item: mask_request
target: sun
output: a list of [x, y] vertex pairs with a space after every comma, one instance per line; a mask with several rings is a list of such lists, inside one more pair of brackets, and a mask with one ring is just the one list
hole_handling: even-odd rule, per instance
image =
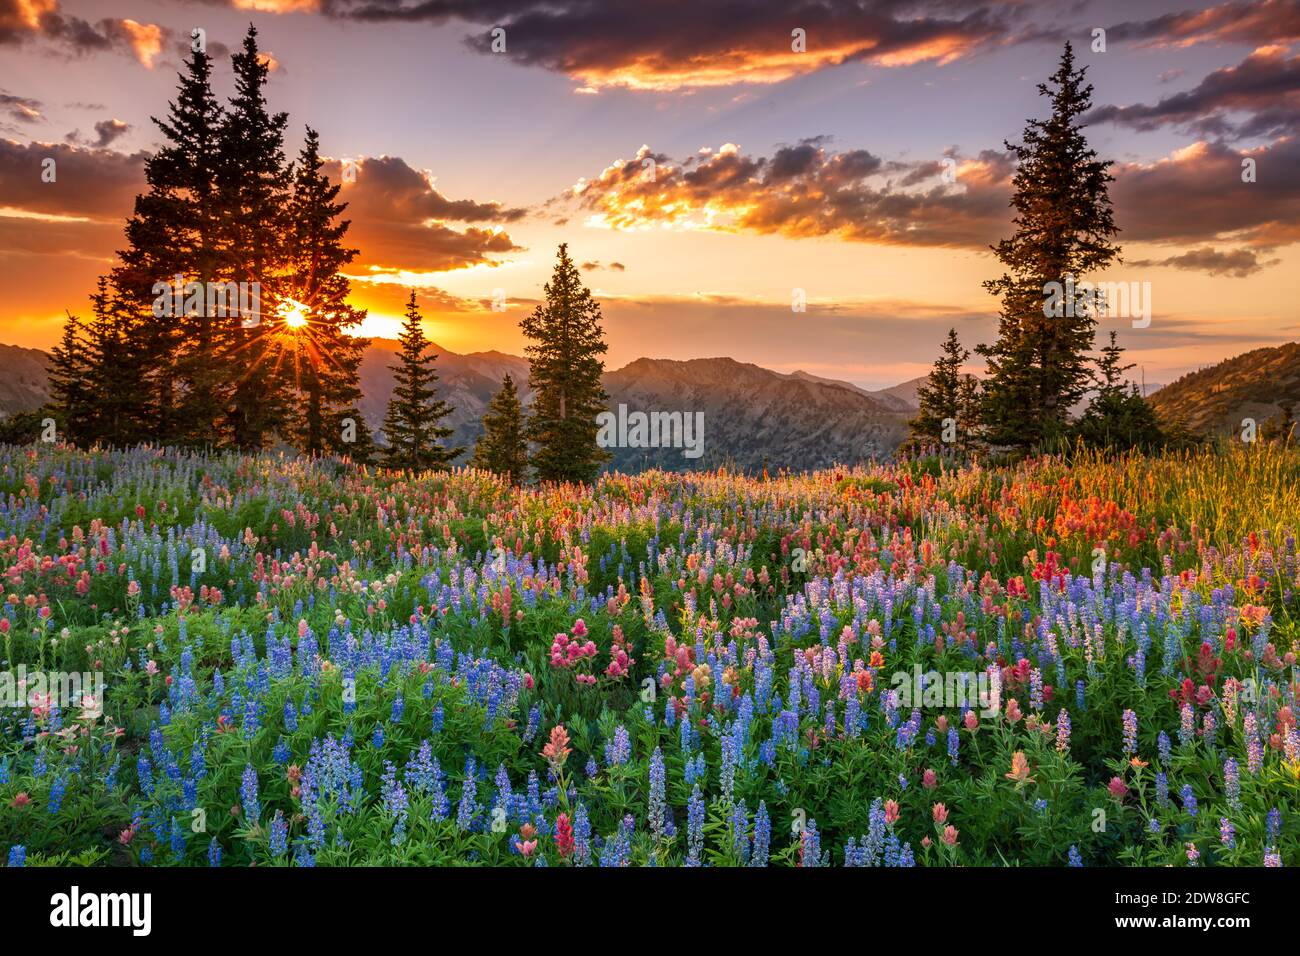
[[280, 304], [279, 311], [285, 326], [294, 330], [306, 327], [309, 323], [308, 315], [310, 310], [308, 305], [292, 299], [286, 299]]

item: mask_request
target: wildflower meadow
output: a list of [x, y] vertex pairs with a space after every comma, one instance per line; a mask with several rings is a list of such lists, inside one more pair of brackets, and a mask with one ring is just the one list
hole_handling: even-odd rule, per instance
[[366, 469], [332, 458], [0, 445], [3, 701], [0, 711], [0, 846], [9, 866], [306, 866], [403, 865], [531, 867], [1287, 866], [1300, 859], [1300, 739], [1295, 662], [1300, 604], [1300, 450], [1278, 445], [1126, 457], [1034, 458], [1015, 465], [951, 467], [938, 458], [762, 478], [714, 472], [606, 474], [593, 483], [518, 488], [484, 471], [402, 472]]

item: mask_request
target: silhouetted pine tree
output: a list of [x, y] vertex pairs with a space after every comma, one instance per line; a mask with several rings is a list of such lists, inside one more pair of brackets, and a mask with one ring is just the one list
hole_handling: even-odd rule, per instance
[[531, 461], [539, 481], [592, 481], [610, 456], [597, 445], [597, 415], [604, 410], [608, 397], [600, 381], [605, 367], [599, 357], [607, 351], [600, 322], [600, 306], [582, 284], [578, 272], [567, 253], [567, 245], [561, 243], [552, 279], [543, 287], [546, 301], [521, 321], [521, 330], [533, 342], [524, 350], [530, 361], [530, 384], [534, 391], [533, 409], [528, 424], [528, 438], [537, 445]]
[[248, 450], [262, 447], [272, 432], [285, 426], [291, 400], [286, 378], [279, 372], [286, 358], [283, 338], [284, 318], [279, 309], [284, 297], [280, 279], [287, 263], [287, 237], [290, 232], [287, 211], [292, 175], [283, 152], [286, 113], [268, 113], [264, 90], [269, 70], [257, 47], [257, 30], [250, 24], [240, 52], [231, 57], [237, 90], [223, 114], [219, 138], [220, 160], [217, 178], [224, 250], [230, 274], [235, 281], [260, 283], [261, 323], [250, 329], [237, 316], [227, 316], [224, 325], [233, 389], [226, 411], [227, 440], [235, 447]]
[[49, 379], [52, 402], [58, 409], [67, 441], [84, 445], [92, 434], [92, 397], [90, 369], [85, 352], [85, 344], [79, 319], [68, 311], [59, 343], [51, 352]]
[[526, 480], [528, 465], [525, 425], [516, 387], [511, 376], [506, 373], [499, 391], [494, 395], [483, 418], [484, 432], [476, 444], [470, 463], [473, 467], [484, 469], [503, 476], [518, 485]]
[[[291, 229], [288, 253], [290, 271], [283, 294], [303, 306], [307, 326], [282, 330], [289, 359], [282, 366], [299, 398], [290, 414], [288, 432], [299, 448], [308, 453], [334, 452], [350, 454], [369, 442], [368, 430], [356, 406], [362, 395], [359, 383], [359, 367], [369, 340], [346, 333], [363, 322], [367, 313], [347, 304], [351, 281], [341, 271], [359, 252], [342, 244], [350, 222], [337, 220], [348, 204], [335, 202], [341, 189], [324, 174], [317, 132], [309, 127], [297, 165], [289, 214]], [[350, 417], [356, 434], [347, 442], [343, 422]]]
[[1014, 234], [993, 247], [1006, 272], [984, 286], [1002, 301], [997, 342], [976, 348], [989, 362], [982, 410], [989, 444], [1025, 447], [1040, 446], [1066, 433], [1070, 409], [1086, 392], [1089, 382], [1089, 361], [1096, 319], [1082, 293], [1062, 303], [1062, 317], [1046, 316], [1047, 283], [1081, 279], [1088, 272], [1104, 269], [1120, 251], [1110, 240], [1116, 233], [1108, 192], [1110, 162], [1099, 161], [1083, 136], [1080, 118], [1090, 107], [1091, 85], [1085, 83], [1086, 68], [1076, 69], [1071, 45], [1067, 41], [1056, 73], [1037, 89], [1052, 102], [1050, 118], [1028, 121], [1022, 145], [1005, 144], [1018, 160], [1012, 204], [1016, 212]]
[[371, 465], [378, 462], [382, 451], [376, 442], [374, 435], [358, 409], [353, 408], [339, 418], [338, 423], [341, 437], [350, 426], [353, 430], [353, 438], [350, 442], [345, 438], [341, 438], [341, 444], [337, 449], [333, 449], [327, 444], [327, 448], [357, 464]]
[[400, 338], [399, 365], [389, 367], [394, 371], [395, 387], [388, 405], [383, 428], [387, 444], [383, 462], [388, 467], [418, 470], [447, 470], [454, 459], [464, 451], [464, 447], [446, 448], [440, 443], [455, 431], [440, 424], [452, 410], [448, 404], [437, 397], [436, 383], [438, 379], [434, 365], [437, 355], [425, 355], [430, 344], [424, 334], [415, 293], [412, 289]]
[[150, 356], [139, 348], [138, 323], [133, 303], [125, 303], [113, 296], [106, 277], [99, 277], [96, 293], [92, 295], [92, 318], [86, 329], [84, 353], [87, 381], [90, 386], [90, 409], [85, 443], [124, 446], [144, 442], [156, 442], [157, 410], [148, 401], [147, 393], [140, 388]]
[[[961, 370], [971, 353], [961, 345], [954, 327], [949, 332], [941, 348], [941, 353], [928, 378], [917, 387], [918, 413], [908, 424], [911, 431], [910, 445], [915, 448], [930, 445], [948, 446], [953, 449], [969, 450], [974, 441], [978, 424], [978, 384], [975, 378]], [[949, 420], [951, 424], [951, 439], [945, 440]]]
[[166, 120], [152, 119], [164, 136], [163, 145], [145, 162], [146, 192], [136, 197], [134, 212], [124, 229], [128, 247], [119, 253], [120, 263], [112, 271], [112, 283], [120, 312], [130, 314], [133, 327], [132, 345], [147, 358], [144, 378], [134, 386], [148, 391], [154, 414], [149, 437], [154, 441], [206, 445], [216, 443], [214, 424], [223, 407], [222, 388], [227, 376], [221, 362], [216, 321], [207, 315], [205, 294], [200, 308], [173, 312], [170, 291], [158, 310], [155, 283], [206, 283], [226, 278], [218, 233], [217, 168], [221, 160], [218, 133], [222, 113], [210, 87], [211, 61], [204, 50], [194, 50], [188, 62]]

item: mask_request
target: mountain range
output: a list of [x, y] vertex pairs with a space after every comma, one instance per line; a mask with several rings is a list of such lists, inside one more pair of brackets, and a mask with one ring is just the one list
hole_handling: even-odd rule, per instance
[[[688, 458], [683, 448], [610, 448], [614, 467], [627, 472], [652, 467], [679, 470], [731, 467], [752, 471], [762, 468], [803, 470], [889, 457], [907, 437], [907, 421], [917, 409], [917, 388], [924, 376], [878, 391], [800, 371], [783, 373], [724, 357], [684, 360], [640, 358], [603, 376], [611, 411], [623, 404], [628, 411], [703, 413], [703, 455]], [[1240, 427], [1242, 417], [1253, 417], [1260, 423], [1300, 401], [1300, 342], [1258, 349], [1187, 375], [1167, 386], [1147, 385], [1147, 394], [1163, 420], [1181, 422], [1198, 434], [1225, 433]], [[495, 351], [460, 354], [434, 346], [440, 394], [454, 409], [445, 422], [455, 430], [451, 442], [471, 450], [481, 433], [481, 418], [506, 373], [512, 376], [525, 406], [531, 405], [527, 359]], [[36, 408], [49, 399], [49, 355], [40, 350], [0, 344], [0, 417]], [[393, 386], [391, 366], [396, 363], [397, 341], [374, 338], [360, 366], [361, 412], [373, 431], [379, 431]]]
[[1252, 418], [1259, 424], [1280, 415], [1284, 407], [1300, 415], [1300, 342], [1291, 342], [1280, 346], [1259, 348], [1185, 375], [1151, 395], [1151, 402], [1164, 420], [1183, 422], [1193, 433], [1223, 435], [1241, 431], [1243, 418]]
[[[802, 372], [782, 373], [723, 357], [682, 361], [640, 358], [617, 370], [607, 371], [603, 380], [612, 411], [625, 404], [629, 411], [703, 412], [703, 455], [687, 459], [682, 448], [609, 448], [614, 467], [627, 472], [653, 467], [677, 470], [719, 467], [807, 469], [889, 456], [907, 436], [906, 422], [917, 406], [889, 390], [877, 392]], [[506, 373], [513, 377], [525, 407], [531, 404], [527, 359], [494, 351], [458, 354], [435, 347], [440, 394], [455, 410], [444, 422], [455, 429], [451, 442], [471, 449], [481, 432], [481, 418]], [[375, 338], [361, 365], [362, 413], [372, 430], [380, 427], [392, 389], [391, 365], [396, 362], [397, 341]]]

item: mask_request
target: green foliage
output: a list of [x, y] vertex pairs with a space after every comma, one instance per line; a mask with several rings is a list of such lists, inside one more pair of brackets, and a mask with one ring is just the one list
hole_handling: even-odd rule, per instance
[[[1092, 87], [1085, 83], [1086, 68], [1076, 68], [1071, 44], [1066, 43], [1057, 72], [1037, 89], [1051, 101], [1050, 118], [1029, 120], [1021, 144], [1005, 144], [1017, 161], [1013, 199], [1015, 233], [993, 247], [1005, 273], [984, 286], [1001, 301], [998, 337], [993, 344], [976, 347], [989, 364], [982, 407], [987, 441], [992, 445], [1034, 449], [1060, 438], [1067, 431], [1070, 411], [1089, 385], [1088, 352], [1092, 346], [1097, 317], [1085, 291], [1072, 285], [1089, 273], [1104, 270], [1120, 251], [1111, 240], [1117, 232], [1108, 194], [1111, 161], [1100, 161], [1083, 136], [1081, 118], [1090, 108]], [[1060, 284], [1055, 311], [1049, 307], [1050, 283]]]
[[602, 335], [600, 306], [582, 283], [577, 269], [567, 252], [567, 245], [561, 243], [552, 277], [544, 288], [545, 302], [521, 321], [521, 331], [531, 340], [525, 351], [530, 361], [530, 385], [534, 391], [532, 413], [528, 423], [528, 438], [536, 445], [531, 462], [539, 481], [591, 481], [610, 456], [597, 445], [597, 415], [604, 410], [608, 397], [600, 380], [605, 367], [600, 357], [608, 350]]
[[962, 366], [971, 353], [961, 345], [954, 327], [949, 332], [929, 377], [917, 389], [919, 412], [908, 424], [911, 431], [910, 446], [916, 448], [941, 445], [965, 452], [973, 448], [978, 438], [980, 403], [978, 382], [973, 376], [962, 372]]
[[493, 472], [516, 484], [526, 481], [528, 470], [527, 445], [523, 415], [516, 388], [510, 374], [503, 377], [502, 387], [492, 399], [483, 420], [483, 433], [476, 444], [470, 464], [474, 467]]
[[387, 446], [384, 453], [384, 462], [388, 467], [416, 470], [446, 470], [463, 451], [463, 447], [447, 448], [442, 444], [455, 430], [440, 423], [451, 411], [451, 407], [437, 396], [436, 354], [427, 353], [430, 344], [424, 334], [415, 293], [412, 289], [400, 338], [399, 365], [393, 366], [395, 385], [387, 410], [383, 428]]

